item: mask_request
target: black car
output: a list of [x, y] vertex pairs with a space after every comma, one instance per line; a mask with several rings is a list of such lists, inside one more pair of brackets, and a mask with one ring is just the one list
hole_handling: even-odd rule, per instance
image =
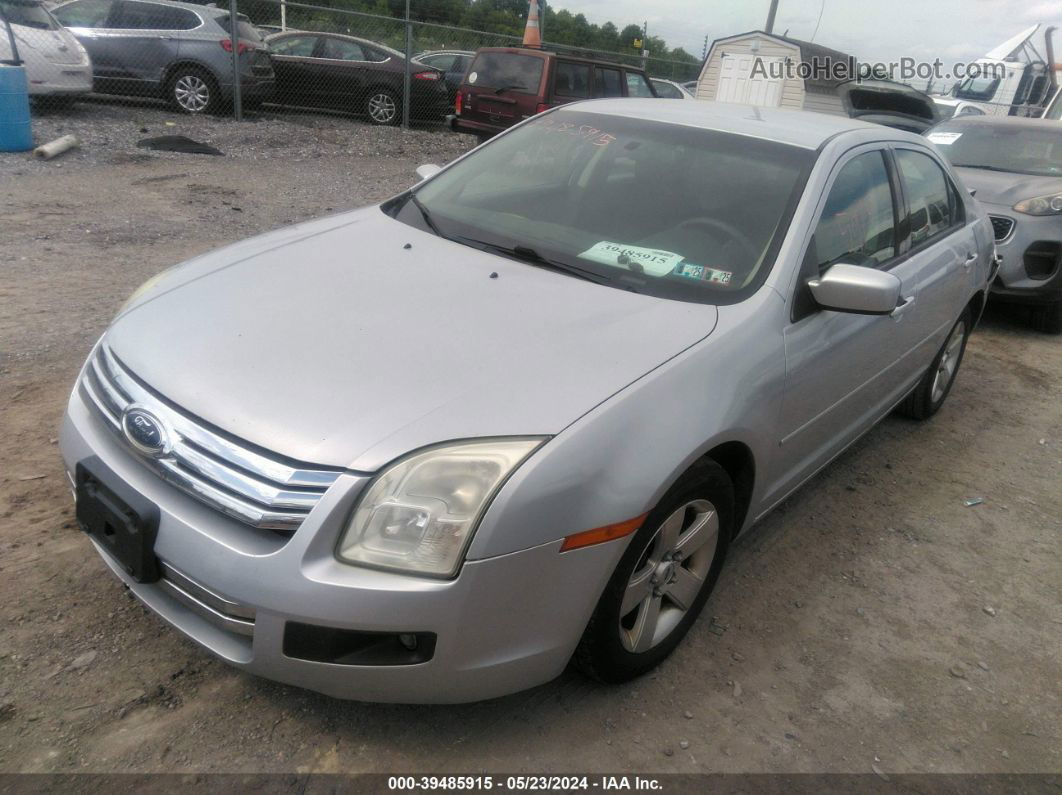
[[[320, 32], [293, 31], [272, 35], [266, 39], [271, 51], [276, 80], [275, 103], [328, 108], [366, 114], [373, 124], [392, 125], [401, 122], [406, 58], [402, 53], [381, 44], [352, 36]], [[410, 116], [421, 120], [440, 120], [448, 111], [450, 106], [442, 72], [413, 60], [411, 65]]]
[[425, 52], [415, 56], [415, 60], [442, 71], [451, 104], [455, 101], [456, 95], [475, 55], [473, 51], [445, 50]]

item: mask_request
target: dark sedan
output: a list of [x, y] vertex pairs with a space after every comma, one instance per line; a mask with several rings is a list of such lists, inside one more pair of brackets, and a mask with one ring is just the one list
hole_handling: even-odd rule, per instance
[[[273, 35], [266, 39], [271, 50], [276, 78], [275, 101], [284, 104], [330, 108], [365, 114], [373, 124], [392, 125], [401, 122], [406, 59], [402, 53], [375, 42], [338, 34], [299, 31]], [[410, 117], [425, 120], [441, 119], [449, 110], [448, 96], [441, 72], [413, 60], [411, 66]]]
[[447, 50], [425, 52], [415, 56], [415, 60], [444, 72], [444, 81], [445, 81], [451, 105], [455, 102], [456, 94], [476, 54], [470, 51]]

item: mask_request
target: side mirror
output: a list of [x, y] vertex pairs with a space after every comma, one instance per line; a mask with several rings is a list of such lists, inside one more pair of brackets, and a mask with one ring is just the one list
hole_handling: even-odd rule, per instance
[[887, 315], [896, 310], [899, 303], [901, 287], [901, 280], [891, 273], [867, 267], [839, 263], [832, 266], [819, 278], [809, 280], [807, 284], [816, 302], [825, 309], [856, 314]]
[[439, 166], [434, 164], [422, 164], [415, 169], [415, 174], [418, 178], [419, 181], [423, 181], [433, 176], [443, 169]]

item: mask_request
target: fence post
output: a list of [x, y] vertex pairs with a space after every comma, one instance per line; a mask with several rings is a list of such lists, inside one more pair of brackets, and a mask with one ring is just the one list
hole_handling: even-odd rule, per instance
[[405, 59], [403, 91], [402, 124], [403, 128], [409, 129], [410, 119], [411, 66], [412, 52], [412, 22], [410, 16], [410, 0], [405, 1]]
[[234, 117], [236, 121], [242, 121], [242, 105], [240, 87], [239, 49], [239, 36], [237, 0], [229, 0], [230, 20], [230, 38], [232, 58], [233, 82], [233, 95]]

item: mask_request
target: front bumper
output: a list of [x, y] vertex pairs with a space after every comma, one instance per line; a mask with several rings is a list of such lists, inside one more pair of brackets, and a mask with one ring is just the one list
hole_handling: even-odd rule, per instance
[[994, 299], [1014, 303], [1042, 304], [1062, 301], [1062, 256], [1055, 263], [1053, 268], [1041, 269], [1031, 274], [1026, 263], [1026, 255], [1031, 246], [1041, 243], [1057, 243], [1062, 245], [1062, 218], [1028, 216], [1003, 206], [984, 204], [988, 213], [995, 218], [1008, 220], [1013, 223], [1006, 237], [996, 241], [996, 249], [1001, 261], [998, 273], [990, 288], [990, 294]]
[[46, 73], [29, 74], [28, 87], [29, 96], [74, 96], [88, 94], [93, 89], [92, 72], [90, 65], [79, 66], [75, 65], [69, 66], [52, 66]]
[[[253, 674], [343, 698], [386, 702], [452, 703], [487, 699], [543, 683], [562, 672], [626, 543], [620, 541], [559, 554], [560, 540], [506, 555], [466, 562], [456, 580], [440, 581], [354, 567], [336, 561], [333, 552], [340, 531], [368, 477], [344, 474], [328, 491], [291, 538], [251, 528], [221, 514], [169, 486], [144, 465], [103, 422], [75, 388], [63, 424], [60, 443], [65, 465], [72, 474], [79, 462], [91, 461], [97, 477], [136, 491], [159, 508], [159, 524], [155, 550], [159, 559], [220, 599], [254, 615], [251, 623], [228, 625], [184, 600], [176, 599], [164, 581], [148, 584], [134, 582], [106, 552], [103, 557], [119, 579], [147, 606], [187, 636], [226, 661]], [[332, 628], [391, 633], [433, 633], [437, 639], [432, 659], [417, 664], [353, 665], [297, 659], [285, 654], [284, 639], [289, 621]]]

